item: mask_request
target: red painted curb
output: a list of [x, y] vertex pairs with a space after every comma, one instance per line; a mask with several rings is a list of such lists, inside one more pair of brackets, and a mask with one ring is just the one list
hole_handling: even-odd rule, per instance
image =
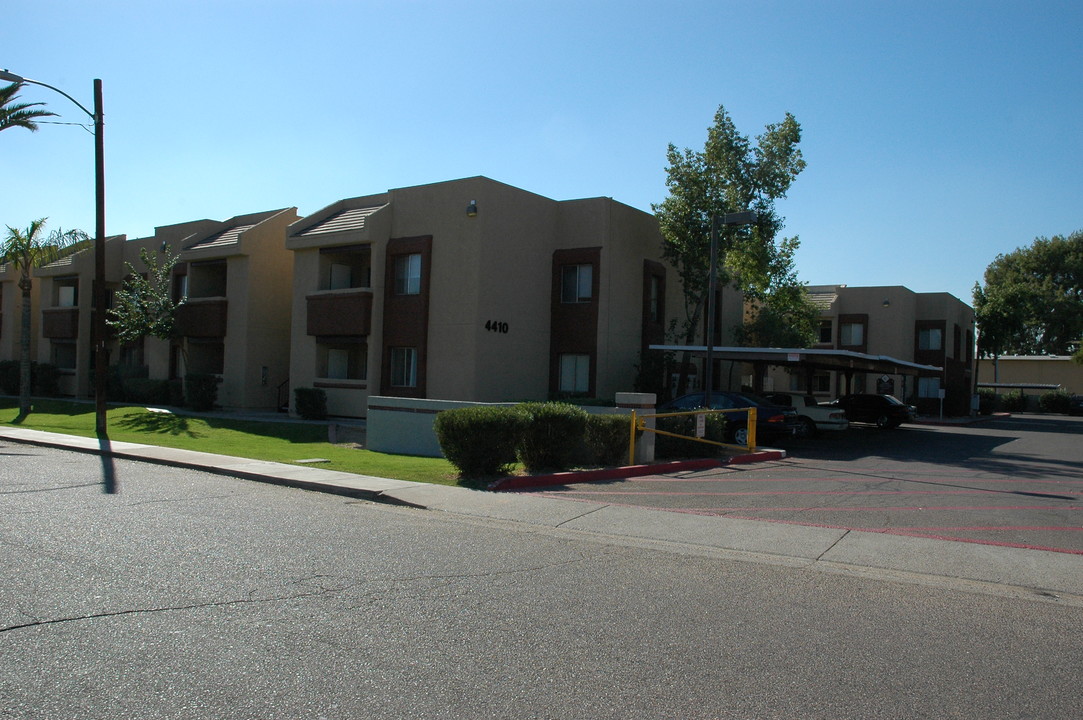
[[491, 491], [505, 491], [589, 482], [602, 481], [649, 475], [708, 469], [728, 464], [738, 464], [781, 459], [785, 457], [785, 451], [770, 450], [729, 457], [725, 459], [703, 459], [679, 461], [657, 464], [619, 467], [594, 470], [564, 472], [545, 475], [511, 477], [496, 481], [487, 487]]

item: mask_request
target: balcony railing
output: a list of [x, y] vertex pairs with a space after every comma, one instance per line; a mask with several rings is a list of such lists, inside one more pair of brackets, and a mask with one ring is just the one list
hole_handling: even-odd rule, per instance
[[190, 298], [177, 308], [176, 315], [176, 327], [179, 334], [186, 337], [207, 338], [218, 338], [226, 336], [228, 300], [224, 298], [215, 297], [211, 298]]
[[60, 308], [50, 308], [42, 310], [42, 336], [49, 339], [74, 339], [78, 338], [79, 312], [78, 307], [62, 307]]
[[307, 296], [307, 319], [306, 331], [308, 335], [328, 337], [341, 336], [358, 336], [369, 335], [371, 328], [372, 300], [372, 291], [367, 289], [352, 289], [315, 293]]

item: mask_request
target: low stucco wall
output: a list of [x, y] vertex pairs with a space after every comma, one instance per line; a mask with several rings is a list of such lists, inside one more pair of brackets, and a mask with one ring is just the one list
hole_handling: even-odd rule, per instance
[[[443, 457], [434, 429], [434, 421], [437, 414], [445, 410], [481, 406], [512, 407], [518, 403], [485, 403], [374, 396], [369, 398], [366, 427], [366, 448], [373, 451], [396, 454], [429, 457]], [[618, 400], [623, 407], [587, 407], [586, 411], [598, 414], [630, 414], [632, 408], [644, 409], [653, 406], [654, 396], [618, 393]], [[653, 460], [653, 434], [647, 433], [651, 439], [649, 450]], [[637, 446], [637, 460], [644, 449]]]

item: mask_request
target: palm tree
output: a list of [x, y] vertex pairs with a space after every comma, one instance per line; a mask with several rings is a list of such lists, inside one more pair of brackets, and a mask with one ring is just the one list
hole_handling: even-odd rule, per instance
[[47, 219], [43, 218], [32, 222], [25, 231], [7, 226], [8, 235], [0, 247], [0, 264], [11, 264], [19, 276], [18, 285], [22, 294], [20, 349], [20, 416], [26, 416], [31, 410], [30, 396], [31, 386], [31, 364], [30, 353], [32, 268], [52, 263], [63, 255], [76, 250], [80, 245], [89, 243], [87, 235], [79, 230], [64, 232], [58, 230], [53, 232], [46, 238], [41, 237]]
[[34, 108], [45, 105], [42, 103], [13, 103], [23, 85], [17, 82], [0, 88], [0, 131], [15, 127], [20, 127], [33, 131], [38, 130], [36, 119], [47, 117], [56, 116], [56, 113]]

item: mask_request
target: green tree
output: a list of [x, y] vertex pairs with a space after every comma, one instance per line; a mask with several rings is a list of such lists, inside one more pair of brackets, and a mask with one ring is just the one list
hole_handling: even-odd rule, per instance
[[31, 387], [31, 361], [30, 354], [32, 269], [54, 262], [62, 256], [81, 249], [90, 243], [86, 234], [79, 230], [51, 232], [46, 238], [42, 236], [47, 219], [43, 218], [32, 222], [25, 231], [7, 226], [8, 233], [0, 251], [0, 263], [11, 265], [19, 275], [18, 285], [22, 296], [20, 339], [20, 415], [25, 416], [31, 411], [30, 393]]
[[172, 271], [180, 256], [171, 254], [169, 245], [162, 247], [162, 260], [145, 248], [140, 250], [140, 259], [146, 269], [144, 273], [139, 272], [130, 263], [126, 263], [127, 275], [120, 290], [114, 296], [114, 307], [108, 311], [107, 324], [115, 330], [118, 341], [128, 343], [150, 336], [165, 340], [174, 339], [176, 309], [181, 303], [172, 301], [170, 286]]
[[996, 257], [984, 273], [984, 286], [975, 283], [973, 295], [976, 318], [980, 334], [979, 351], [982, 356], [997, 356], [1007, 354], [1041, 355], [1046, 354], [1070, 354], [1080, 349], [1080, 339], [1083, 334], [1083, 231], [1076, 231], [1068, 236], [1038, 237], [1031, 245]]
[[745, 322], [733, 330], [737, 344], [744, 346], [800, 348], [809, 347], [816, 341], [819, 324], [820, 310], [809, 298], [805, 284], [798, 280], [795, 264], [795, 255], [798, 245], [797, 238], [784, 238], [767, 260], [766, 266], [743, 275], [754, 280], [742, 282], [747, 304]]
[[[712, 216], [754, 209], [758, 219], [753, 226], [721, 226], [718, 249], [719, 265], [718, 286], [730, 284], [757, 297], [768, 298], [772, 288], [780, 289], [787, 284], [786, 273], [779, 273], [798, 246], [797, 238], [775, 241], [785, 222], [775, 210], [775, 201], [785, 197], [793, 181], [806, 166], [799, 148], [801, 129], [793, 115], [787, 113], [782, 122], [768, 125], [754, 144], [739, 132], [723, 106], [719, 106], [702, 151], [680, 150], [670, 143], [667, 153], [666, 183], [670, 194], [662, 203], [653, 205], [663, 238], [663, 254], [676, 268], [682, 283], [685, 312], [680, 332], [687, 344], [693, 344], [705, 309], [709, 269], [709, 253]], [[779, 294], [775, 300], [779, 302], [793, 294]], [[779, 312], [784, 317], [787, 312], [780, 305]]]
[[0, 88], [0, 131], [10, 128], [19, 127], [34, 131], [39, 128], [35, 120], [46, 117], [56, 117], [55, 113], [36, 108], [44, 107], [44, 103], [18, 103], [14, 102], [23, 85], [22, 83], [13, 83]]

